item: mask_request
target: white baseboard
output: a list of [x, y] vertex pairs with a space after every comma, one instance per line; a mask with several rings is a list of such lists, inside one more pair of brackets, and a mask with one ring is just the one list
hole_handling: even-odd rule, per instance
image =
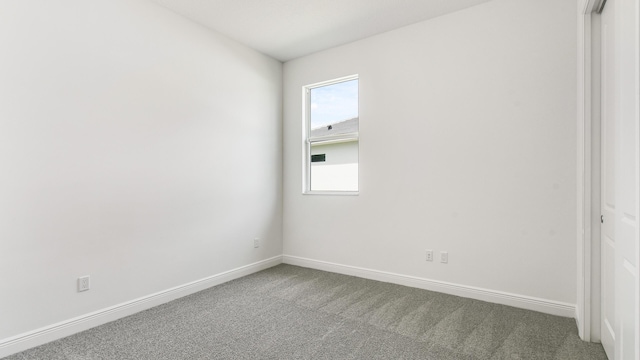
[[0, 340], [0, 358], [74, 334], [121, 318], [200, 291], [277, 265], [282, 262], [282, 255], [247, 265], [162, 291], [139, 298], [107, 308], [83, 315], [9, 338]]
[[560, 316], [574, 318], [576, 314], [576, 308], [574, 304], [565, 303], [521, 295], [498, 291], [428, 279], [392, 273], [316, 260], [283, 254], [283, 263], [347, 275], [423, 289], [452, 295], [480, 300]]

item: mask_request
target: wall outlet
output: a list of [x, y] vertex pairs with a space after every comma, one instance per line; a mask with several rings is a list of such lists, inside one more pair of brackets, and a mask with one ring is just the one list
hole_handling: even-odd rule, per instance
[[434, 257], [433, 251], [434, 250], [426, 250], [426, 261], [433, 261], [433, 255]]
[[77, 282], [78, 288], [78, 292], [88, 291], [90, 288], [90, 276], [84, 276], [78, 278], [78, 284]]
[[440, 257], [441, 263], [448, 263], [448, 252], [444, 251], [440, 253]]
[[258, 238], [254, 238], [254, 248], [259, 248], [260, 244], [260, 239]]

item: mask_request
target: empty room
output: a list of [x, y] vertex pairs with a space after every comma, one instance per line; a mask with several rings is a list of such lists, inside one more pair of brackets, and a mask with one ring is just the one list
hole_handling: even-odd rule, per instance
[[5, 0], [0, 2], [0, 357], [7, 360], [148, 359], [221, 359], [640, 360], [640, 118], [640, 1], [632, 0]]

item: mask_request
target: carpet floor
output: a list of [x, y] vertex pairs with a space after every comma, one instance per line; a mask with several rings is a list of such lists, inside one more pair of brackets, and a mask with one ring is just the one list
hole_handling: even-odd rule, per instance
[[150, 359], [355, 359], [496, 360], [532, 359], [573, 360], [606, 360], [601, 344], [586, 343], [579, 339], [574, 319], [559, 317], [450, 295], [283, 264], [194, 294], [95, 328], [10, 356], [4, 360]]

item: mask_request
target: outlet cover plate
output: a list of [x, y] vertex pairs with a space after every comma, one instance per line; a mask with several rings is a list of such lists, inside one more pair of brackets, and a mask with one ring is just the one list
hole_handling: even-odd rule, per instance
[[84, 276], [78, 278], [78, 292], [88, 291], [90, 288], [90, 276]]
[[426, 261], [433, 261], [433, 250], [426, 250]]

